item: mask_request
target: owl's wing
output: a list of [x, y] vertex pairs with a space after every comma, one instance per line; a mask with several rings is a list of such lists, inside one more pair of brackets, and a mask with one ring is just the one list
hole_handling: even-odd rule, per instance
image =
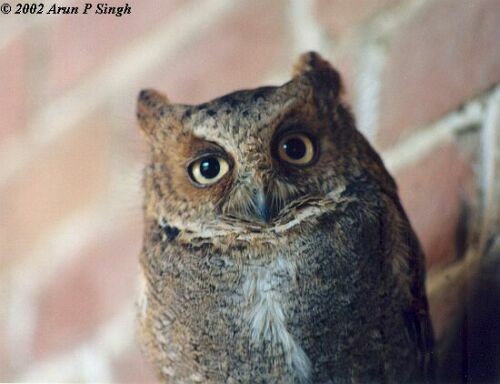
[[434, 382], [435, 378], [434, 338], [425, 289], [425, 259], [419, 242], [411, 226], [397, 195], [391, 193], [385, 197], [388, 214], [388, 219], [386, 235], [388, 255], [393, 261], [396, 271], [400, 277], [399, 283], [400, 288], [408, 299], [408, 305], [404, 312], [408, 333], [417, 347], [422, 377], [416, 378], [419, 382]]

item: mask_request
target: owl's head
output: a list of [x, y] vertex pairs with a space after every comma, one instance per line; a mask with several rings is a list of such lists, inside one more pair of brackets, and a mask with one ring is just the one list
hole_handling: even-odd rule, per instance
[[301, 56], [295, 67], [292, 80], [281, 86], [238, 91], [199, 105], [182, 105], [170, 103], [166, 97], [152, 90], [141, 91], [138, 103], [138, 118], [151, 150], [151, 162], [146, 171], [146, 215], [157, 220], [163, 219], [184, 228], [192, 224], [201, 227], [230, 220], [272, 227], [277, 220], [282, 220], [293, 206], [294, 212], [313, 201], [319, 201], [333, 190], [347, 187], [361, 178], [365, 181], [381, 172], [378, 158], [355, 128], [351, 115], [340, 99], [341, 81], [338, 72], [317, 54], [311, 52]]

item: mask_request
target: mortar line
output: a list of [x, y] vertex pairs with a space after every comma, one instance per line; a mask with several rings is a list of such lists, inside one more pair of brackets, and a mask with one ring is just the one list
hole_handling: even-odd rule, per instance
[[381, 79], [386, 60], [386, 56], [382, 47], [376, 43], [372, 43], [361, 52], [360, 69], [354, 85], [354, 96], [357, 101], [356, 106], [358, 129], [370, 140], [374, 140], [379, 127], [380, 99], [380, 94], [382, 85]]
[[500, 225], [500, 219], [497, 218], [500, 213], [500, 204], [497, 199], [500, 195], [500, 137], [499, 133], [500, 129], [500, 85], [498, 85], [493, 92], [487, 103], [484, 121], [480, 139], [481, 157], [481, 175], [480, 182], [482, 191], [484, 195], [484, 199], [482, 208], [483, 212], [483, 226], [482, 230], [484, 237], [484, 241], [495, 232], [495, 226]]
[[432, 0], [407, 0], [396, 5], [386, 7], [383, 11], [376, 15], [364, 26], [361, 27], [366, 31], [365, 34], [369, 36], [370, 41], [374, 41], [382, 39], [386, 39], [392, 35], [397, 34], [402, 25], [407, 22], [425, 7]]
[[483, 119], [484, 105], [484, 97], [480, 97], [465, 106], [463, 110], [455, 111], [449, 114], [423, 129], [417, 131], [394, 147], [381, 152], [381, 156], [386, 166], [390, 172], [394, 173], [410, 165], [415, 163], [430, 153], [436, 148], [447, 142], [453, 140], [455, 134], [461, 130], [471, 126], [481, 124]]
[[314, 16], [313, 2], [308, 0], [291, 0], [289, 4], [289, 15], [290, 33], [293, 39], [292, 56], [297, 56], [303, 52], [312, 50], [320, 52], [325, 51], [327, 48], [322, 40], [322, 33], [321, 28]]

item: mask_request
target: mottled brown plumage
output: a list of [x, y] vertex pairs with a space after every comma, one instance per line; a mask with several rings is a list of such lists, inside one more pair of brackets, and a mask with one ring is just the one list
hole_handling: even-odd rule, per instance
[[294, 69], [293, 80], [281, 86], [239, 91], [197, 106], [170, 104], [165, 97], [153, 91], [140, 92], [137, 116], [150, 148], [150, 161], [145, 171], [144, 244], [140, 259], [144, 290], [139, 304], [140, 334], [144, 350], [163, 381], [172, 383], [191, 382], [216, 383], [284, 383], [419, 382], [432, 380], [432, 333], [424, 287], [423, 256], [417, 240], [400, 203], [395, 184], [379, 157], [355, 127], [352, 115], [340, 99], [341, 81], [337, 72], [316, 53], [303, 54]]

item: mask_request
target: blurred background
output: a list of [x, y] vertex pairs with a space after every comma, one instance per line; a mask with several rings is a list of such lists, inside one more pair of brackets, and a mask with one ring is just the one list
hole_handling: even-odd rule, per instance
[[[397, 180], [404, 205], [427, 253], [429, 297], [440, 351], [446, 364], [441, 375], [452, 382], [494, 382], [500, 369], [499, 347], [500, 243], [498, 234], [500, 211], [500, 2], [496, 0], [187, 0], [146, 1], [128, 0], [132, 13], [118, 18], [112, 15], [24, 15], [6, 14], [0, 14], [0, 381], [154, 382], [154, 377], [140, 355], [134, 333], [134, 302], [137, 290], [138, 255], [141, 245], [141, 169], [147, 157], [135, 120], [135, 103], [139, 89], [152, 87], [166, 93], [173, 102], [198, 103], [236, 89], [285, 82], [296, 56], [305, 50], [317, 50], [334, 64], [344, 76], [345, 97], [352, 105], [361, 131], [370, 139]], [[84, 1], [56, 0], [57, 6], [83, 6]], [[109, 7], [126, 5], [115, 0], [108, 0]]]

